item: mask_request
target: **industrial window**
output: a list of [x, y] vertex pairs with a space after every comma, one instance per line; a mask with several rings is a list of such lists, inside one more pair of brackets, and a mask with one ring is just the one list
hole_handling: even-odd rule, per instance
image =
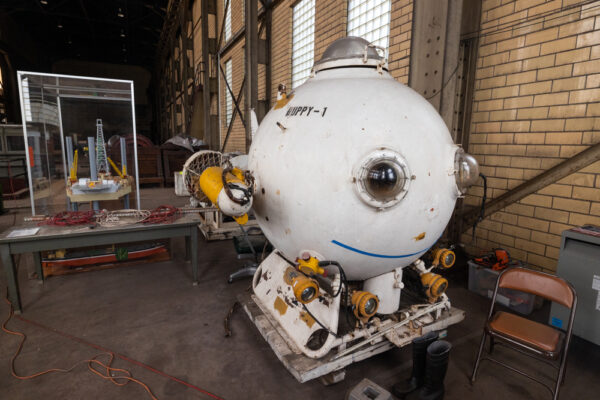
[[390, 25], [390, 18], [391, 0], [349, 0], [348, 5], [348, 14], [347, 35], [361, 37], [378, 46], [382, 47], [385, 51], [387, 57], [388, 52]]
[[293, 7], [292, 23], [293, 27], [292, 38], [292, 88], [295, 88], [304, 82], [309, 76], [314, 60], [314, 36], [315, 14], [315, 0], [302, 0]]
[[228, 41], [230, 37], [231, 39], [232, 34], [231, 21], [231, 4], [232, 0], [223, 0], [223, 4], [227, 6], [225, 10], [224, 9], [225, 14], [224, 37], [225, 41]]
[[32, 122], [32, 110], [30, 98], [29, 85], [28, 78], [23, 78], [22, 85], [22, 91], [24, 110], [23, 110], [25, 115], [24, 115], [26, 123], [27, 122]]
[[[226, 125], [229, 126], [232, 117], [233, 109], [233, 99], [229, 90], [226, 86], [225, 88], [226, 92]], [[230, 58], [225, 64], [225, 78], [230, 88], [232, 88], [232, 61]]]

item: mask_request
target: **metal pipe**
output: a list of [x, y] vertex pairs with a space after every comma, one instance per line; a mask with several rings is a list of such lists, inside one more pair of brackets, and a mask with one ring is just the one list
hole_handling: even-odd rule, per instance
[[[97, 181], [98, 179], [96, 164], [95, 138], [93, 137], [88, 137], [88, 154], [90, 170], [90, 181]], [[95, 211], [99, 210], [99, 201], [93, 201], [92, 204]]]
[[134, 85], [133, 81], [130, 81], [131, 97], [132, 122], [133, 138], [134, 163], [135, 173], [136, 194], [136, 198], [137, 210], [141, 209], [140, 201], [139, 184], [139, 175], [137, 145], [136, 119], [135, 110], [135, 106]]
[[94, 137], [88, 137], [88, 155], [89, 161], [90, 175], [90, 179], [94, 181], [98, 179], [96, 166], [95, 153], [95, 141]]
[[[600, 158], [600, 144], [599, 142], [574, 156], [553, 167], [539, 175], [523, 183], [515, 188], [492, 200], [485, 205], [485, 211], [483, 214], [483, 219], [490, 215], [559, 180], [599, 160]], [[470, 228], [479, 216], [479, 207], [464, 215], [463, 219], [464, 223], [462, 229], [464, 231]]]
[[35, 215], [35, 207], [32, 177], [31, 161], [29, 151], [29, 142], [27, 134], [27, 121], [25, 104], [24, 103], [23, 90], [22, 88], [24, 79], [25, 80], [29, 78], [23, 77], [27, 73], [20, 71], [17, 72], [18, 85], [20, 104], [22, 112], [22, 126], [25, 146], [25, 150], [27, 165], [28, 182], [29, 186], [30, 198], [30, 202], [32, 211], [32, 215]]
[[[217, 72], [217, 116], [218, 134], [218, 138], [219, 142], [216, 148], [220, 148], [221, 146], [222, 119], [221, 116], [221, 97], [220, 93], [221, 87], [221, 80]], [[217, 65], [220, 66], [221, 64], [221, 59], [220, 54], [217, 50]], [[224, 149], [224, 146], [221, 150], [221, 153]]]
[[[68, 173], [65, 154], [65, 140], [63, 128], [62, 117], [61, 100], [60, 95], [60, 91], [57, 91], [57, 104], [58, 116], [59, 128], [61, 147], [62, 159], [64, 176], [65, 186], [65, 190], [67, 186]], [[66, 199], [66, 203], [67, 209], [70, 209], [70, 201], [67, 195]], [[58, 87], [58, 78], [56, 78], [57, 82]], [[42, 91], [43, 94], [43, 88]]]
[[73, 166], [73, 145], [72, 138], [69, 136], [65, 138], [66, 146], [66, 151], [67, 161], [69, 172]]

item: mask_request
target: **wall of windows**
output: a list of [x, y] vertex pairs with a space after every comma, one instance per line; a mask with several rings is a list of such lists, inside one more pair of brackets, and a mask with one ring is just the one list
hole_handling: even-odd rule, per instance
[[315, 0], [302, 0], [293, 7], [292, 18], [292, 88], [295, 88], [303, 83], [309, 76], [314, 60], [314, 43], [315, 21]]

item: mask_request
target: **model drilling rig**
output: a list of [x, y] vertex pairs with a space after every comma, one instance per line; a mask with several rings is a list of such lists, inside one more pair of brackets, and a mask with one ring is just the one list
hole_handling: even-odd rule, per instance
[[[66, 146], [70, 172], [66, 190], [73, 209], [77, 210], [77, 203], [92, 202], [94, 209], [99, 209], [98, 201], [124, 199], [124, 208], [129, 208], [129, 196], [133, 182], [133, 178], [127, 175], [127, 164], [125, 138], [120, 138], [121, 160], [122, 166], [119, 168], [107, 155], [102, 119], [96, 119], [96, 138], [88, 137], [88, 144], [87, 148], [90, 174], [89, 178], [77, 178], [78, 158], [78, 150], [73, 151], [73, 142], [71, 137], [66, 137]], [[113, 168], [117, 176], [111, 174], [109, 163]]]
[[102, 119], [96, 119], [96, 125], [97, 129], [96, 138], [96, 164], [98, 173], [102, 174], [106, 174], [110, 175], [110, 171], [108, 165], [106, 150], [106, 146], [103, 133], [103, 128]]

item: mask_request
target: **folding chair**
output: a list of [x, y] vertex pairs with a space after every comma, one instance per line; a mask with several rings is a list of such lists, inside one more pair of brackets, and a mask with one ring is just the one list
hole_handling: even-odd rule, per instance
[[[481, 360], [489, 360], [531, 379], [541, 384], [551, 391], [554, 400], [558, 399], [560, 387], [564, 380], [566, 362], [572, 331], [577, 302], [577, 297], [574, 288], [566, 281], [556, 276], [519, 267], [506, 269], [500, 274], [493, 294], [491, 307], [488, 315], [471, 379], [471, 383], [475, 382], [477, 371]], [[511, 313], [502, 311], [494, 312], [496, 298], [499, 288], [513, 289], [537, 295], [562, 305], [570, 309], [569, 323], [566, 330], [560, 330], [545, 324], [539, 323]], [[512, 366], [491, 357], [496, 339], [501, 344], [546, 363], [559, 370], [554, 388], [526, 373]], [[489, 356], [482, 358], [483, 349], [488, 335], [490, 339], [490, 345]]]

